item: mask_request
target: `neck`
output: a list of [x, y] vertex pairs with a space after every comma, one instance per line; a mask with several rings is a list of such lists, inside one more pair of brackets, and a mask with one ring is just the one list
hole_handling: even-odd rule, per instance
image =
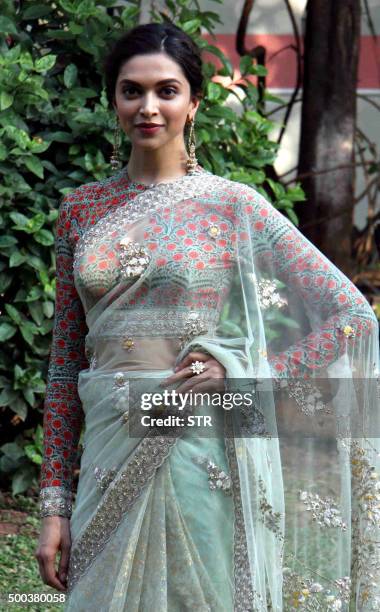
[[166, 146], [160, 147], [159, 149], [151, 150], [141, 147], [132, 146], [130, 157], [127, 165], [128, 173], [132, 180], [148, 184], [161, 181], [161, 180], [175, 178], [186, 174], [186, 163], [188, 156], [184, 143], [183, 140], [174, 146], [172, 141]]

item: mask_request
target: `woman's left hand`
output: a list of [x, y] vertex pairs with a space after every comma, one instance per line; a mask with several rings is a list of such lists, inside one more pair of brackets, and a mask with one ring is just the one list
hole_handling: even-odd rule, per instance
[[[168, 386], [180, 380], [186, 380], [176, 390], [177, 393], [185, 393], [189, 391], [200, 392], [214, 392], [219, 393], [225, 390], [225, 376], [226, 370], [217, 360], [210, 355], [197, 351], [192, 351], [185, 356], [175, 369], [175, 373], [162, 382], [160, 386]], [[190, 366], [194, 361], [200, 361], [204, 363], [205, 367], [204, 371], [199, 374], [194, 374]]]

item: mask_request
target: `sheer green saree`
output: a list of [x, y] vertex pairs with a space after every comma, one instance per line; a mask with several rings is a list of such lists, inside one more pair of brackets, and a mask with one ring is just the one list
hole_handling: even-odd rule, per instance
[[[78, 388], [85, 415], [85, 435], [79, 483], [71, 525], [72, 542], [66, 610], [101, 610], [139, 612], [286, 610], [374, 609], [379, 602], [379, 482], [375, 469], [378, 459], [378, 403], [375, 384], [378, 371], [378, 327], [373, 311], [355, 287], [296, 228], [254, 189], [201, 170], [175, 181], [148, 189], [131, 201], [112, 210], [80, 238], [73, 258], [76, 286], [84, 306], [89, 331], [85, 343], [91, 366], [79, 374]], [[212, 428], [208, 433], [191, 426], [165, 432], [130, 428], [138, 419], [141, 393], [163, 391], [159, 386], [192, 347], [212, 355], [225, 367], [227, 387], [224, 397], [232, 400], [232, 409], [204, 402], [192, 407], [193, 414], [211, 416]], [[250, 391], [255, 401], [242, 410], [232, 393]]]

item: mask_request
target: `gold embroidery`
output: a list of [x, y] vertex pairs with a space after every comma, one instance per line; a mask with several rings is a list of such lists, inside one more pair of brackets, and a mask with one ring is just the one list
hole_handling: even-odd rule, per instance
[[122, 347], [127, 350], [129, 351], [133, 349], [135, 344], [132, 338], [130, 337], [125, 337], [122, 342]]
[[[303, 612], [316, 611], [331, 612], [341, 610], [343, 605], [349, 603], [350, 599], [351, 581], [350, 577], [346, 576], [335, 580], [330, 580], [317, 573], [318, 580], [302, 576], [293, 571], [289, 567], [285, 567], [283, 572], [284, 578], [284, 610], [292, 610], [296, 609]], [[326, 587], [321, 584], [321, 580], [327, 583]], [[315, 573], [311, 569], [310, 573]], [[298, 562], [296, 558], [293, 559]]]
[[216, 226], [211, 226], [208, 231], [209, 236], [213, 238], [216, 238], [220, 233], [220, 229]]
[[342, 328], [342, 331], [346, 337], [353, 337], [355, 336], [355, 332], [353, 328], [351, 326], [347, 325]]

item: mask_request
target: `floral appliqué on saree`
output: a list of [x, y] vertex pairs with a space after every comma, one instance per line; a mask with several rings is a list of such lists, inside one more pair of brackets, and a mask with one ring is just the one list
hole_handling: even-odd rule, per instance
[[121, 270], [120, 274], [122, 278], [129, 279], [139, 277], [146, 269], [151, 259], [151, 255], [145, 247], [137, 242], [132, 242], [129, 238], [125, 237], [119, 241], [119, 245], [121, 248], [121, 252], [119, 256], [120, 266]]
[[380, 477], [369, 461], [369, 449], [365, 449], [356, 440], [350, 440], [350, 451], [352, 471], [353, 499], [354, 504], [352, 524], [353, 532], [352, 538], [353, 542], [352, 569], [353, 583], [359, 583], [359, 604], [364, 607], [368, 601], [374, 602], [378, 610], [380, 606], [380, 598], [375, 594], [380, 582], [380, 561], [378, 543], [380, 539]]
[[268, 279], [264, 279], [257, 282], [258, 289], [258, 293], [260, 305], [264, 310], [270, 307], [283, 308], [287, 303], [286, 299], [282, 298], [278, 290], [276, 282]]
[[205, 468], [208, 474], [208, 481], [210, 490], [214, 491], [218, 489], [229, 495], [231, 494], [231, 479], [229, 475], [223, 470], [216, 465], [211, 459], [211, 458], [199, 455], [192, 458], [195, 463]]
[[284, 601], [284, 609], [286, 612], [294, 610], [302, 612], [335, 612], [343, 609], [343, 605], [349, 603], [350, 599], [351, 579], [347, 576], [334, 580], [330, 580], [318, 574], [313, 578], [304, 577], [284, 566], [284, 583], [283, 587]]
[[299, 492], [299, 499], [304, 503], [306, 510], [310, 512], [312, 519], [322, 527], [338, 527], [343, 531], [347, 530], [347, 525], [342, 519], [337, 503], [331, 497], [321, 498], [318, 494], [309, 492], [304, 490]]
[[284, 539], [281, 526], [282, 516], [280, 512], [274, 511], [273, 506], [269, 502], [267, 498], [267, 493], [264, 481], [259, 477], [258, 481], [259, 491], [259, 506], [261, 514], [261, 520], [265, 527], [274, 533], [277, 538], [282, 542]]

